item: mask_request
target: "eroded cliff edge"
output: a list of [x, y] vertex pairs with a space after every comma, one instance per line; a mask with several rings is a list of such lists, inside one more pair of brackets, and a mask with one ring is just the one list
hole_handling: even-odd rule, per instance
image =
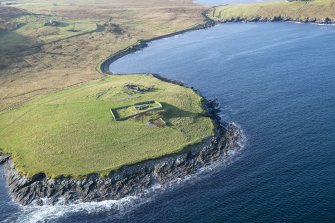
[[[163, 185], [176, 179], [184, 177], [197, 172], [202, 168], [217, 162], [230, 159], [241, 149], [239, 141], [243, 137], [239, 128], [232, 124], [223, 123], [218, 115], [219, 110], [215, 101], [208, 101], [204, 99], [204, 105], [208, 116], [212, 119], [215, 126], [215, 136], [202, 140], [202, 143], [185, 148], [181, 154], [172, 154], [168, 156], [153, 160], [144, 161], [135, 165], [126, 166], [115, 172], [111, 172], [108, 176], [103, 177], [98, 174], [91, 174], [81, 178], [76, 178], [65, 176], [60, 176], [54, 179], [47, 176], [43, 173], [37, 174], [30, 179], [16, 170], [13, 162], [8, 155], [0, 154], [0, 164], [4, 163], [4, 171], [10, 194], [15, 201], [22, 205], [28, 205], [32, 204], [41, 205], [53, 205], [59, 203], [71, 203], [97, 201], [120, 199], [129, 195], [140, 194], [153, 186], [158, 184]], [[156, 39], [152, 39], [147, 41], [141, 41], [137, 44], [115, 54], [100, 64], [99, 70], [105, 74], [111, 74], [109, 71], [109, 64], [123, 56], [146, 47], [146, 43]], [[181, 31], [180, 33], [192, 30], [207, 28], [216, 24], [206, 16], [206, 23], [190, 29]], [[157, 79], [187, 87], [183, 83], [176, 81], [172, 81], [158, 75], [154, 75]], [[168, 35], [175, 35], [180, 32]], [[164, 36], [158, 39], [168, 37]]]
[[30, 179], [18, 172], [14, 166], [12, 160], [4, 157], [4, 171], [10, 193], [13, 199], [21, 205], [37, 204], [38, 205], [52, 205], [58, 203], [69, 203], [98, 201], [114, 199], [120, 199], [129, 195], [139, 194], [155, 185], [159, 184], [163, 185], [179, 178], [195, 173], [204, 167], [212, 164], [221, 160], [232, 158], [236, 152], [240, 150], [239, 140], [241, 139], [241, 132], [235, 125], [222, 123], [217, 113], [216, 103], [212, 101], [206, 101], [206, 107], [209, 116], [215, 121], [216, 129], [215, 136], [206, 139], [201, 143], [185, 149], [183, 153], [169, 156], [154, 160], [149, 160], [136, 165], [126, 166], [115, 172], [111, 172], [107, 177], [103, 177], [98, 174], [92, 174], [80, 179], [70, 177], [62, 176], [52, 179], [42, 173], [36, 175]]

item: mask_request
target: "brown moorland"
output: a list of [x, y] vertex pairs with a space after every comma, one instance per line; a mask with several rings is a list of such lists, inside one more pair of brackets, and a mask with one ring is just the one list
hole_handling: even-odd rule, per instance
[[[205, 22], [202, 13], [206, 8], [194, 4], [189, 0], [173, 0], [169, 1], [153, 0], [142, 1], [126, 0], [81, 0], [77, 1], [67, 0], [58, 1], [54, 0], [18, 0], [13, 4], [0, 7], [0, 111], [19, 106], [23, 103], [37, 95], [79, 84], [91, 80], [100, 78], [101, 74], [97, 70], [97, 63], [112, 54], [133, 44], [142, 39], [148, 39], [171, 33], [196, 26]], [[56, 26], [46, 24], [53, 21], [57, 22]]]

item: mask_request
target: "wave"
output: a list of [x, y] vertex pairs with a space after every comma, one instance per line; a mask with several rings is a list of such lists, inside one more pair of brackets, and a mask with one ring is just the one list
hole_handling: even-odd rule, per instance
[[243, 151], [247, 144], [247, 138], [241, 126], [233, 122], [231, 124], [236, 127], [240, 136], [238, 141], [236, 142], [237, 146], [228, 150], [227, 152], [228, 156], [213, 163], [200, 169], [195, 173], [182, 178], [179, 178], [163, 185], [157, 184], [139, 194], [131, 196], [128, 196], [119, 200], [111, 200], [96, 202], [81, 202], [73, 204], [62, 204], [38, 206], [32, 205], [22, 207], [19, 213], [11, 219], [7, 219], [6, 223], [12, 222], [37, 223], [44, 223], [54, 221], [61, 218], [65, 218], [78, 213], [87, 215], [107, 212], [116, 219], [121, 218], [128, 213], [145, 204], [153, 200], [157, 196], [168, 191], [174, 190], [188, 182], [195, 182], [209, 177], [213, 174], [219, 171], [240, 157], [241, 152]]
[[[145, 203], [149, 201], [149, 199], [139, 199], [139, 196], [129, 196], [119, 200], [110, 200], [98, 202], [76, 203], [78, 204], [62, 205], [58, 204], [53, 206], [52, 205], [36, 206], [31, 206], [23, 207], [17, 218], [14, 222], [30, 223], [49, 222], [56, 219], [66, 217], [76, 213], [91, 214], [105, 212], [111, 212], [116, 216], [123, 215], [132, 210], [140, 205]], [[12, 218], [7, 222], [12, 222], [13, 220]]]

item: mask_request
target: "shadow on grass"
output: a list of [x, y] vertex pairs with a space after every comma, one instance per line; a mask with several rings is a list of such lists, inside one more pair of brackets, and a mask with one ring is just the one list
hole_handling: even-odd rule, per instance
[[30, 47], [38, 44], [38, 41], [33, 38], [19, 34], [18, 33], [14, 31], [0, 30], [0, 52], [17, 52], [22, 50], [22, 48]]
[[70, 26], [70, 24], [65, 22], [57, 21], [57, 25], [54, 26], [57, 27], [66, 27]]
[[[199, 119], [200, 118], [205, 116], [205, 114], [203, 113], [195, 113], [188, 111], [183, 110], [173, 105], [166, 103], [163, 102], [162, 105], [164, 110], [163, 111], [161, 114], [162, 114], [164, 120], [168, 120], [174, 118], [186, 118], [184, 117], [192, 118], [193, 120], [193, 122], [197, 122]], [[168, 124], [169, 122], [166, 124]]]
[[[26, 68], [31, 65], [22, 58], [28, 55], [34, 54], [42, 50], [38, 47], [32, 48], [30, 47], [38, 44], [38, 42], [32, 38], [24, 36], [12, 31], [8, 31], [0, 30], [0, 70], [7, 69], [14, 66], [19, 63], [24, 62]], [[31, 50], [24, 50], [28, 48]], [[1, 77], [1, 71], [0, 74]]]

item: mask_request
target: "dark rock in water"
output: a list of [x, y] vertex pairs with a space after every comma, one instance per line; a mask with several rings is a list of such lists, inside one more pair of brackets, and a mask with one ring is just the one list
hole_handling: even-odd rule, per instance
[[235, 22], [239, 22], [243, 21], [243, 19], [239, 17], [236, 17], [236, 19], [235, 17], [233, 21]]
[[253, 22], [258, 22], [263, 18], [259, 17], [254, 17], [256, 18], [252, 18], [248, 21]]
[[316, 18], [308, 18], [308, 22], [312, 22], [312, 23], [316, 22]]
[[283, 20], [281, 16], [275, 16], [269, 21], [274, 22], [282, 21]]
[[10, 159], [10, 157], [6, 155], [1, 155], [0, 153], [0, 165], [4, 163]]
[[267, 18], [261, 17], [259, 20], [259, 22], [268, 22], [270, 20]]
[[326, 24], [328, 24], [332, 23], [331, 19], [327, 17], [323, 19], [322, 18], [322, 22]]
[[277, 22], [286, 21], [284, 22], [293, 21], [307, 23], [314, 23], [327, 24], [331, 24], [335, 22], [331, 19], [327, 17], [322, 19], [317, 20], [317, 19], [313, 17], [311, 18], [308, 17], [299, 19], [295, 18], [286, 17], [278, 16], [267, 18], [269, 17], [259, 17], [249, 18], [233, 17], [229, 19], [225, 19], [222, 21], [220, 21], [224, 23], [233, 22]]

